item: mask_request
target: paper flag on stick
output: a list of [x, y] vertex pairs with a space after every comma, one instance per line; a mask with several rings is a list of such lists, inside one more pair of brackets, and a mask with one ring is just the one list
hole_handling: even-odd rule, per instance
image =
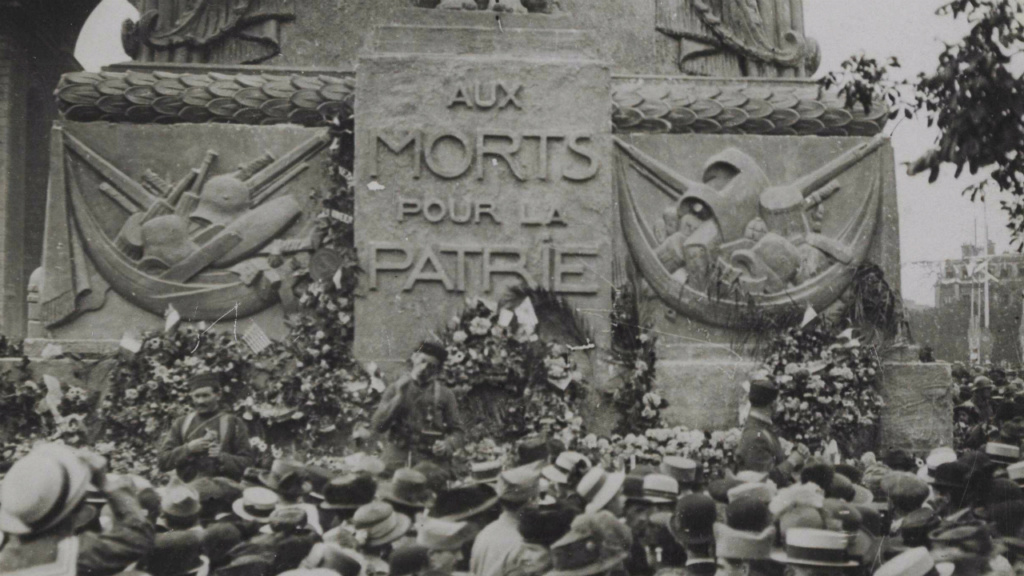
[[499, 314], [497, 322], [500, 327], [506, 328], [510, 325], [512, 320], [516, 315], [510, 310], [506, 309], [502, 309]]
[[63, 418], [58, 410], [63, 397], [60, 381], [55, 377], [47, 374], [42, 377], [47, 390], [44, 400], [46, 407], [58, 422]]
[[251, 326], [242, 336], [243, 342], [256, 354], [258, 354], [272, 345], [272, 342], [263, 330], [254, 321]]
[[531, 331], [536, 327], [539, 322], [530, 298], [525, 298], [521, 304], [515, 308], [514, 313], [520, 325]]
[[342, 286], [343, 271], [340, 267], [335, 273], [333, 277], [333, 282], [336, 289], [341, 290]]
[[805, 327], [812, 322], [819, 316], [812, 306], [808, 305], [805, 311], [801, 325], [801, 329]]
[[142, 348], [143, 344], [138, 335], [131, 331], [125, 331], [120, 342], [120, 347], [134, 354], [138, 353]]
[[172, 305], [168, 305], [167, 311], [165, 313], [165, 332], [171, 332], [177, 328], [181, 321], [181, 317], [177, 310]]

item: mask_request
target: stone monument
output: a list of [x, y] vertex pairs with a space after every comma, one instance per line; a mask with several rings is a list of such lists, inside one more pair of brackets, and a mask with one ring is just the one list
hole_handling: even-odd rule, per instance
[[[659, 343], [658, 389], [672, 402], [666, 418], [696, 428], [718, 429], [736, 426], [740, 387], [755, 362], [736, 342], [754, 318], [810, 308], [825, 314], [844, 305], [855, 271], [870, 263], [880, 268], [891, 285], [899, 286], [898, 227], [891, 146], [881, 134], [888, 113], [883, 105], [852, 110], [808, 79], [818, 63], [817, 45], [804, 34], [802, 0], [597, 0], [523, 1], [381, 0], [374, 2], [302, 3], [285, 0], [137, 0], [143, 19], [125, 26], [125, 43], [136, 60], [95, 74], [67, 74], [56, 92], [65, 119], [53, 129], [45, 254], [32, 291], [36, 344], [117, 342], [125, 321], [157, 326], [170, 306], [188, 323], [250, 318], [276, 337], [290, 305], [289, 266], [309, 258], [311, 208], [304, 193], [322, 178], [314, 167], [330, 140], [323, 128], [331, 121], [354, 121], [355, 239], [364, 273], [356, 300], [356, 357], [395, 371], [420, 340], [435, 332], [472, 297], [498, 299], [514, 283], [546, 288], [573, 303], [594, 328], [596, 350], [607, 346], [612, 293], [628, 283], [652, 306]], [[951, 402], [941, 391], [949, 379], [948, 365], [905, 362], [898, 356], [886, 363], [885, 443], [913, 448], [951, 441]], [[611, 369], [594, 353], [598, 387]]]

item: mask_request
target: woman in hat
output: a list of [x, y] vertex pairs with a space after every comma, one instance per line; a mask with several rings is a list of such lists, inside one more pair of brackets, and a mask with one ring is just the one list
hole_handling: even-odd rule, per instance
[[394, 543], [405, 536], [412, 526], [412, 519], [403, 514], [397, 513], [391, 505], [385, 502], [374, 502], [359, 508], [347, 526], [352, 532], [359, 547], [358, 551], [363, 555], [367, 563], [367, 572], [387, 572], [389, 559]]
[[320, 510], [321, 525], [328, 530], [332, 529], [350, 520], [356, 511], [362, 506], [370, 503], [375, 499], [378, 486], [376, 480], [369, 474], [360, 473], [338, 476], [327, 482], [323, 488], [322, 501], [319, 506]]
[[609, 512], [603, 510], [595, 513], [587, 513], [576, 518], [573, 522], [570, 532], [553, 544], [551, 548], [553, 568], [546, 576], [593, 576], [609, 574], [624, 574], [623, 561], [628, 557], [632, 542], [632, 536], [628, 528]]
[[466, 543], [472, 541], [476, 533], [475, 527], [466, 522], [455, 522], [430, 518], [426, 518], [417, 532], [416, 544], [427, 548], [430, 570], [439, 574], [451, 575], [456, 572], [458, 566], [463, 559], [463, 549]]
[[261, 483], [278, 494], [279, 498], [278, 509], [295, 508], [303, 511], [306, 515], [309, 526], [318, 534], [324, 533], [320, 521], [319, 510], [316, 505], [306, 502], [302, 499], [312, 491], [312, 484], [308, 479], [303, 462], [287, 459], [275, 459], [269, 472], [260, 473], [258, 477]]

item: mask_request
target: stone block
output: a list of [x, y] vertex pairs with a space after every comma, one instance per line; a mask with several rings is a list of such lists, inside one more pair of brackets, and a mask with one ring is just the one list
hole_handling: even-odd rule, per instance
[[669, 426], [683, 425], [691, 429], [710, 430], [724, 430], [738, 426], [739, 407], [745, 393], [741, 386], [751, 371], [757, 368], [758, 363], [751, 360], [736, 358], [731, 359], [715, 354], [709, 359], [659, 360], [656, 366], [656, 389], [669, 403], [669, 407], [663, 411], [663, 417]]
[[[355, 355], [387, 365], [403, 361], [419, 341], [432, 336], [474, 296], [500, 300], [508, 287], [526, 282], [566, 296], [579, 306], [600, 342], [606, 339], [610, 297], [613, 198], [611, 194], [610, 77], [607, 66], [585, 58], [521, 57], [533, 48], [521, 38], [499, 38], [501, 30], [474, 28], [470, 34], [489, 49], [475, 54], [404, 52], [410, 45], [382, 40], [378, 52], [367, 53], [360, 62], [356, 104], [356, 242], [365, 276], [356, 307]], [[448, 28], [437, 26], [418, 30], [415, 44], [434, 36], [443, 49]], [[517, 45], [507, 51], [499, 47], [507, 41]]]
[[[234, 330], [240, 336], [254, 324], [274, 339], [288, 334], [284, 321], [287, 310], [296, 310], [295, 273], [307, 264], [313, 249], [311, 233], [320, 207], [309, 192], [329, 184], [326, 167], [329, 139], [326, 130], [286, 126], [236, 126], [217, 124], [178, 126], [67, 123], [55, 129], [51, 139], [51, 169], [42, 283], [38, 288], [40, 323], [46, 327], [45, 339], [61, 341], [67, 351], [95, 352], [119, 341], [126, 330], [161, 330], [165, 313], [172, 305], [185, 324], [204, 322], [215, 330]], [[31, 341], [31, 346], [44, 347], [46, 342]]]
[[883, 383], [881, 392], [886, 404], [882, 412], [881, 443], [883, 447], [895, 447], [918, 452], [925, 452], [937, 446], [953, 446], [953, 407], [951, 366], [944, 363], [897, 362], [887, 361], [883, 363]]

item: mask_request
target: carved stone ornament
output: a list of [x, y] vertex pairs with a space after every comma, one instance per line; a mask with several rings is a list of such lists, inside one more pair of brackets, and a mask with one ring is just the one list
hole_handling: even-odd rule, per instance
[[45, 276], [39, 301], [39, 319], [44, 326], [55, 326], [84, 311], [82, 296], [93, 289], [89, 271], [93, 271], [127, 302], [154, 314], [163, 315], [170, 305], [193, 321], [216, 320], [233, 311], [237, 318], [255, 314], [285, 299], [292, 288], [292, 273], [280, 267], [290, 259], [280, 257], [312, 252], [311, 226], [298, 224], [303, 212], [298, 195], [288, 193], [289, 185], [310, 168], [310, 160], [329, 145], [330, 135], [324, 130], [277, 158], [268, 152], [231, 171], [220, 170], [217, 151], [207, 151], [204, 161], [171, 183], [150, 169], [135, 180], [85, 142], [58, 126], [52, 131], [53, 167], [47, 210], [47, 244], [44, 255]]
[[66, 119], [83, 122], [97, 121], [170, 124], [179, 123], [227, 122], [243, 124], [273, 124], [288, 123], [312, 126], [324, 125], [334, 118], [347, 119], [351, 117], [355, 86], [354, 76], [318, 76], [255, 74], [227, 74], [211, 73], [183, 74], [158, 71], [150, 73], [134, 71], [122, 72], [77, 72], [64, 75], [55, 93], [61, 111]]
[[657, 0], [656, 30], [679, 41], [679, 55], [677, 61], [680, 71], [691, 75], [726, 77], [807, 77], [814, 73], [821, 61], [817, 42], [804, 36], [803, 25], [803, 0]]
[[[738, 148], [728, 148], [706, 160], [700, 179], [690, 180], [632, 144], [617, 138], [616, 185], [623, 233], [630, 256], [640, 277], [667, 306], [691, 319], [723, 327], [737, 326], [751, 307], [766, 313], [811, 307], [821, 311], [836, 300], [851, 282], [856, 269], [866, 258], [881, 212], [883, 171], [877, 162], [867, 162], [885, 144], [881, 136], [855, 147], [792, 182], [774, 186], [760, 164]], [[828, 215], [830, 199], [837, 195], [854, 195], [853, 209]], [[658, 223], [645, 212], [659, 197], [664, 208]], [[842, 179], [843, 174], [862, 163], [866, 166], [850, 178]], [[831, 216], [827, 231], [822, 223]], [[850, 185], [868, 189], [847, 189]]]
[[134, 60], [146, 62], [239, 64], [253, 64], [262, 62], [280, 53], [281, 24], [295, 18], [294, 0], [132, 0], [141, 14], [138, 24], [128, 21], [123, 24], [122, 39], [126, 51]]
[[847, 111], [842, 100], [835, 96], [823, 93], [814, 85], [802, 83], [765, 83], [761, 85], [734, 85], [714, 86], [708, 81], [696, 86], [688, 82], [663, 82], [645, 79], [618, 83], [613, 90], [613, 126], [618, 133], [738, 134], [845, 136], [872, 136], [880, 133], [888, 118], [888, 108], [880, 101], [875, 103], [868, 114], [859, 106]]

